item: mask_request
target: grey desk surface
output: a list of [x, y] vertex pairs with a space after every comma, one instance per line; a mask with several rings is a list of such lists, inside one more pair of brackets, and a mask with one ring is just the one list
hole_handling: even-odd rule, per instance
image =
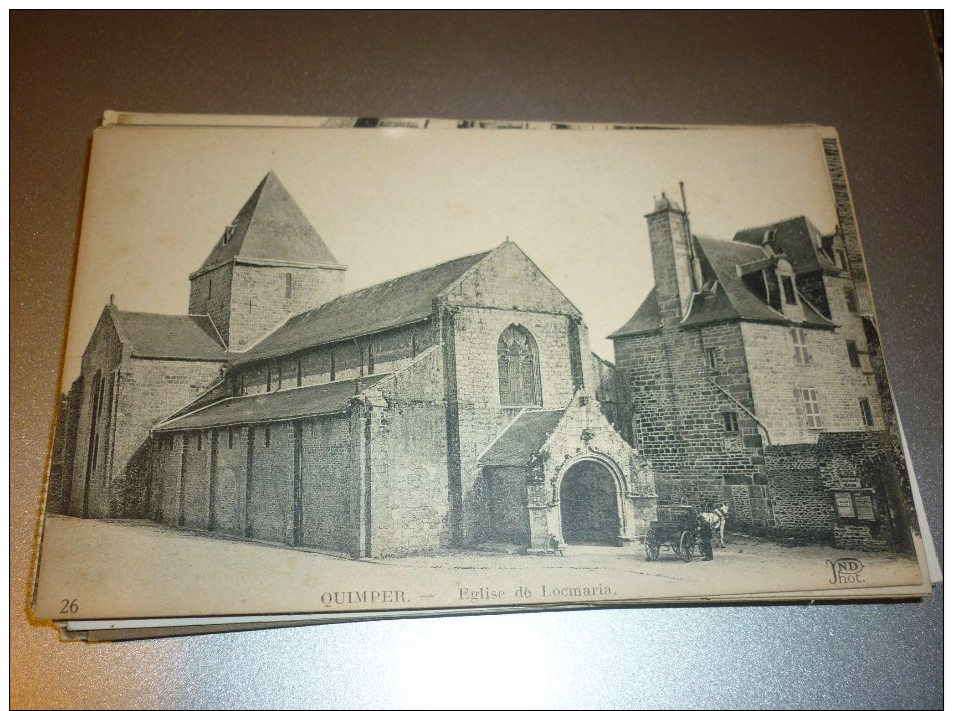
[[398, 706], [403, 707], [940, 707], [942, 703], [942, 587], [926, 603], [645, 609], [366, 623], [95, 646], [59, 643], [52, 629], [31, 626], [25, 612], [32, 542], [54, 407], [90, 136], [104, 109], [164, 112], [403, 116], [709, 124], [813, 122], [837, 126], [842, 136], [896, 395], [933, 532], [942, 555], [942, 82], [923, 13], [698, 14], [694, 13], [552, 14], [219, 14], [15, 14], [11, 16], [11, 577], [11, 704], [16, 707]]

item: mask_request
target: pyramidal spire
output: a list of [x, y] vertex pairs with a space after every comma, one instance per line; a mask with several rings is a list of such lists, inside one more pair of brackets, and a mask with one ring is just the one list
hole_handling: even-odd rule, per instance
[[319, 265], [339, 265], [337, 260], [273, 171], [269, 171], [255, 189], [232, 221], [228, 224], [198, 271], [202, 272], [235, 259], [265, 260], [275, 263]]

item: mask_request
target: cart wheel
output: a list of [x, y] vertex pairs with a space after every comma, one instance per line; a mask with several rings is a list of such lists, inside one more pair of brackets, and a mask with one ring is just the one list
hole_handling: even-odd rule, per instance
[[682, 534], [679, 545], [679, 551], [685, 563], [691, 562], [693, 556], [692, 551], [694, 544], [694, 540], [690, 531], [684, 531]]
[[649, 541], [647, 541], [645, 545], [646, 557], [646, 561], [656, 561], [659, 556], [660, 546], [656, 543]]

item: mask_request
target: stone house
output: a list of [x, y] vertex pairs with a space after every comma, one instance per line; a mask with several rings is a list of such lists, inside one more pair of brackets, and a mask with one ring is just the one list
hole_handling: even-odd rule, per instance
[[861, 313], [842, 231], [823, 235], [803, 216], [737, 232], [731, 242], [692, 234], [687, 213], [663, 193], [647, 216], [655, 286], [629, 321], [612, 334], [617, 367], [628, 376], [634, 403], [634, 444], [655, 470], [661, 503], [690, 503], [706, 508], [724, 500], [732, 506], [733, 526], [800, 539], [814, 539], [854, 548], [904, 546], [909, 529], [897, 474], [902, 468], [891, 452], [871, 350], [875, 348]]
[[598, 401], [602, 365], [590, 353], [586, 326], [578, 310], [514, 242], [345, 294], [344, 270], [273, 173], [268, 174], [220, 237], [191, 280], [189, 316], [135, 315], [107, 305], [84, 357], [82, 374], [64, 404], [51, 477], [49, 509], [77, 516], [147, 518], [172, 526], [362, 557], [393, 555], [456, 546], [507, 544], [530, 550], [544, 549], [551, 534], [568, 542], [620, 545], [637, 539], [654, 517], [655, 493], [653, 472], [608, 421]]

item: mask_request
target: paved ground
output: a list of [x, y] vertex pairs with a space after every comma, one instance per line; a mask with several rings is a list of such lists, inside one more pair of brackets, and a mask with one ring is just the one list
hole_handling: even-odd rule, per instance
[[[359, 610], [369, 606], [364, 592], [381, 592], [373, 599], [381, 609], [536, 603], [622, 603], [642, 600], [665, 602], [775, 591], [796, 597], [855, 594], [874, 587], [918, 584], [919, 571], [914, 558], [888, 553], [858, 553], [821, 546], [791, 547], [735, 534], [724, 549], [715, 548], [715, 560], [684, 562], [665, 549], [656, 562], [646, 561], [643, 547], [568, 546], [565, 556], [509, 555], [495, 552], [449, 551], [432, 555], [357, 561], [269, 544], [217, 538], [143, 522], [85, 520], [52, 515], [46, 520], [36, 616], [55, 619], [63, 606], [76, 600], [77, 618], [285, 613]], [[832, 581], [832, 562], [851, 560], [844, 569], [856, 577]]]

